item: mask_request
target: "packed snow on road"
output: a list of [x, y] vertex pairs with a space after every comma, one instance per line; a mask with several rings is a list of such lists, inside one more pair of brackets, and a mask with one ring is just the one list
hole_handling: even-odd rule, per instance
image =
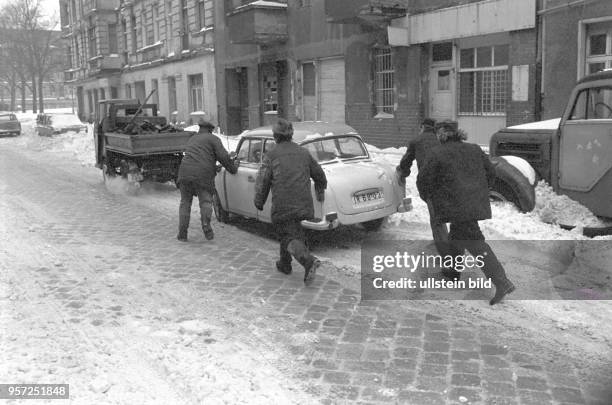
[[[237, 403], [244, 399], [244, 392], [252, 392], [251, 403], [269, 403], [280, 400], [284, 403], [309, 403], [312, 399], [307, 395], [298, 394], [297, 388], [283, 381], [283, 377], [274, 366], [277, 358], [262, 359], [263, 353], [251, 353], [229, 329], [220, 330], [214, 319], [209, 323], [191, 318], [186, 314], [169, 313], [157, 320], [130, 325], [132, 329], [141, 331], [133, 340], [142, 352], [157, 352], [160, 364], [168, 373], [189, 374], [190, 356], [203, 355], [196, 349], [206, 346], [206, 355], [195, 360], [209, 365], [204, 368], [194, 367], [193, 381], [188, 381], [204, 402], [213, 398], [219, 403]], [[589, 240], [582, 233], [582, 227], [604, 227], [612, 224], [598, 218], [583, 206], [565, 196], [556, 195], [548, 184], [541, 182], [536, 185], [537, 205], [531, 213], [521, 213], [509, 203], [493, 203], [493, 219], [480, 222], [483, 232], [488, 240], [552, 241], [548, 249], [540, 252], [502, 252], [500, 257], [519, 286], [534, 297], [538, 296], [538, 285], [550, 285], [549, 269], [539, 269], [537, 262], [544, 256], [551, 264], [568, 241], [572, 241], [570, 257], [599, 271], [596, 282], [609, 286], [612, 254], [603, 242], [598, 250], [580, 242]], [[430, 307], [448, 308], [450, 315], [462, 320], [471, 317], [484, 317], [511, 327], [522, 327], [541, 332], [545, 339], [558, 339], [561, 343], [584, 348], [586, 358], [596, 359], [602, 347], [612, 347], [612, 326], [609, 321], [612, 311], [609, 301], [525, 300], [508, 300], [501, 309], [484, 307], [481, 301], [427, 301]], [[89, 124], [87, 133], [68, 132], [49, 137], [40, 137], [34, 132], [35, 114], [18, 114], [23, 126], [23, 136], [0, 141], [41, 155], [41, 160], [55, 156], [60, 160], [68, 157], [87, 173], [96, 172], [93, 139], [93, 127]], [[111, 345], [99, 348], [99, 353], [85, 354], [84, 365], [72, 366], [69, 359], [58, 359], [58, 367], [69, 367], [61, 375], [72, 375], [90, 389], [90, 394], [81, 394], [81, 399], [93, 401], [102, 394], [111, 393], [111, 397], [117, 404], [129, 397], [136, 401], [138, 391], [129, 393], [117, 379], [122, 375], [128, 376], [143, 370], [136, 364], [126, 364], [114, 371], [104, 366], [105, 352], [117, 348]], [[359, 289], [360, 252], [361, 244], [368, 236], [360, 227], [340, 229], [331, 237], [322, 236], [315, 248], [317, 254], [341, 275], [350, 288]], [[392, 215], [375, 236], [380, 239], [399, 240], [417, 239], [431, 240], [427, 207], [419, 198], [415, 182], [417, 169], [415, 164], [406, 184], [406, 194], [412, 197], [413, 211]], [[108, 193], [124, 196], [134, 204], [150, 207], [161, 214], [170, 217], [177, 215], [179, 194], [173, 184], [145, 184], [136, 196], [129, 194], [127, 184], [119, 178], [107, 182]], [[176, 387], [168, 386], [155, 375], [143, 375], [144, 381], [151, 384], [156, 403], [168, 403], [176, 394]], [[278, 247], [266, 229], [248, 222], [237, 224], [239, 228], [254, 233], [250, 238], [274, 253]], [[75, 337], [61, 332], [64, 319], [53, 319], [56, 330], [34, 330], [41, 338], [67, 345], [72, 344]], [[368, 145], [374, 160], [396, 166], [406, 148], [381, 149]], [[9, 363], [10, 369], [19, 369], [22, 380], [37, 381], [43, 378], [39, 371], [16, 363]], [[28, 286], [10, 286], [3, 284], [2, 299], [17, 300]], [[15, 347], [28, 331], [23, 324], [21, 329], [13, 329], [8, 338]], [[4, 225], [1, 236], [9, 249], [20, 249], [18, 243], [9, 239], [10, 229]], [[232, 150], [237, 144], [237, 138], [217, 133], [227, 148]], [[18, 316], [26, 317], [39, 310], [38, 304], [30, 302]], [[35, 347], [28, 347], [28, 359], [47, 356]], [[122, 278], [121, 272], [118, 268], [115, 273], [107, 275], [108, 283], [113, 283], [112, 277]], [[315, 339], [314, 335], [306, 333], [295, 339]], [[610, 241], [612, 236], [603, 236], [592, 239], [596, 241]], [[38, 253], [47, 258], [53, 257], [53, 250]], [[197, 204], [193, 205], [192, 219], [198, 217]], [[54, 258], [55, 265], [61, 268], [63, 263], [61, 258]], [[576, 226], [571, 231], [564, 230], [560, 225]], [[216, 345], [205, 345], [206, 338], [214, 340]], [[566, 283], [571, 283], [576, 279], [569, 277]], [[518, 260], [522, 253], [526, 262]], [[2, 323], [6, 327], [8, 320], [3, 318]], [[336, 274], [325, 274], [333, 279]], [[531, 264], [521, 267], [530, 260]]]

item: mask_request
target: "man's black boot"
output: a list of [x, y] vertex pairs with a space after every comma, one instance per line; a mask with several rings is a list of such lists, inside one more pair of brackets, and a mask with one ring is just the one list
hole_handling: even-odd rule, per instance
[[291, 274], [292, 270], [292, 267], [290, 263], [287, 263], [280, 260], [279, 260], [277, 261], [276, 262], [276, 267], [278, 271], [287, 275]]
[[516, 289], [514, 285], [510, 280], [506, 279], [503, 283], [496, 284], [496, 291], [494, 297], [490, 301], [490, 305], [494, 305], [500, 302], [507, 295], [511, 293]]

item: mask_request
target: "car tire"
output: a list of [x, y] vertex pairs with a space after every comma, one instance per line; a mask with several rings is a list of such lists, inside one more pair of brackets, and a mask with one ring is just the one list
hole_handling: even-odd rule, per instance
[[215, 192], [213, 196], [213, 207], [216, 219], [220, 222], [224, 223], [228, 223], [230, 219], [229, 214], [229, 212], [224, 209], [223, 208], [221, 204], [220, 198], [217, 192]]
[[384, 218], [379, 218], [374, 220], [368, 221], [361, 223], [362, 226], [368, 231], [375, 231], [379, 230], [383, 223], [386, 218], [387, 217], [382, 217]]
[[528, 180], [518, 169], [501, 159], [495, 162], [496, 179], [489, 193], [490, 197], [493, 201], [497, 201], [512, 202], [522, 212], [529, 212], [534, 209], [536, 200], [535, 195], [535, 188], [530, 184]]

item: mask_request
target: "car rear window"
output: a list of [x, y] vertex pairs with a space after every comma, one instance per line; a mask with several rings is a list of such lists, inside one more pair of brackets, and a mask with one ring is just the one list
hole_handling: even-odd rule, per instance
[[10, 114], [6, 115], [0, 115], [0, 121], [15, 121], [16, 119], [16, 117], [14, 115]]
[[367, 158], [368, 156], [367, 150], [364, 144], [358, 137], [352, 136], [337, 136], [339, 137], [327, 138], [308, 142], [302, 145], [302, 146], [308, 150], [315, 160], [321, 163], [332, 161], [338, 159], [346, 159]]

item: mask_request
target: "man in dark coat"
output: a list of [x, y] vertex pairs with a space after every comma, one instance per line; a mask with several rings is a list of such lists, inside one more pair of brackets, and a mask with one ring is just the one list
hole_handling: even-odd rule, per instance
[[[496, 288], [495, 296], [490, 301], [491, 305], [500, 302], [504, 296], [514, 291], [515, 287], [507, 277], [503, 267], [485, 240], [477, 221], [492, 218], [488, 190], [495, 178], [495, 172], [488, 158], [478, 145], [463, 142], [467, 137], [464, 132], [457, 129], [456, 122], [442, 122], [437, 130], [441, 145], [431, 150], [428, 159], [417, 176], [417, 185], [421, 198], [426, 201], [431, 200], [437, 220], [441, 222], [450, 222], [449, 240], [455, 256], [461, 255], [467, 250], [474, 256], [482, 257], [484, 264], [482, 269], [486, 277], [491, 279]], [[460, 277], [460, 273], [447, 271], [444, 275], [455, 278]]]
[[317, 200], [322, 202], [327, 184], [327, 180], [324, 172], [308, 151], [292, 141], [293, 128], [291, 123], [283, 119], [279, 119], [273, 127], [273, 133], [277, 146], [266, 154], [256, 180], [256, 193], [254, 201], [255, 206], [258, 210], [262, 210], [271, 189], [272, 196], [271, 219], [280, 238], [280, 259], [276, 263], [277, 270], [285, 274], [290, 274], [292, 270], [291, 264], [292, 256], [305, 268], [304, 284], [309, 285], [314, 281], [316, 271], [320, 264], [319, 260], [311, 254], [305, 243], [305, 232], [301, 225], [301, 220], [314, 218], [314, 210], [311, 191], [311, 177], [314, 181]]
[[[405, 178], [410, 175], [413, 162], [416, 159], [418, 169], [420, 170], [428, 156], [429, 151], [433, 148], [440, 145], [435, 129], [435, 120], [428, 118], [424, 118], [421, 124], [419, 135], [414, 139], [410, 141], [407, 150], [396, 169], [398, 178], [401, 184], [405, 184]], [[427, 201], [430, 218], [430, 224], [433, 236], [437, 249], [440, 254], [445, 254], [448, 248], [446, 244], [448, 240], [448, 230], [445, 223], [437, 221], [431, 201]]]
[[213, 196], [215, 192], [214, 179], [216, 175], [216, 161], [220, 162], [231, 174], [235, 174], [237, 169], [218, 137], [212, 134], [215, 125], [201, 119], [199, 123], [199, 132], [191, 137], [188, 142], [180, 165], [177, 182], [181, 195], [181, 200], [179, 210], [179, 230], [177, 239], [181, 241], [187, 241], [187, 237], [193, 196], [197, 196], [200, 205], [201, 221], [202, 228], [206, 239], [210, 240], [214, 238], [214, 233], [210, 223], [213, 210]]

